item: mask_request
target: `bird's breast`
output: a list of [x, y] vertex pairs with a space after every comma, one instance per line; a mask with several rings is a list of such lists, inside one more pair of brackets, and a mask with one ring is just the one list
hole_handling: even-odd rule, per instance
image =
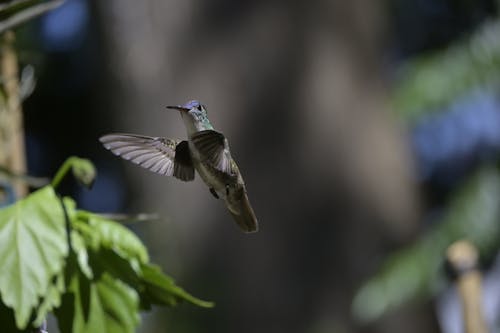
[[189, 146], [193, 163], [194, 166], [200, 176], [207, 186], [215, 189], [220, 196], [225, 197], [225, 189], [226, 185], [224, 181], [213, 169], [207, 162], [203, 160], [201, 155], [198, 150], [190, 140], [189, 142]]

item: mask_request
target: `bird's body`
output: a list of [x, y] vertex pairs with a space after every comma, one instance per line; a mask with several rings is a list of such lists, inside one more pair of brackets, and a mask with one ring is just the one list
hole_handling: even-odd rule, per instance
[[116, 155], [133, 162], [154, 172], [169, 176], [173, 176], [184, 181], [190, 181], [194, 179], [195, 169], [215, 197], [223, 199], [229, 211], [239, 226], [246, 232], [254, 232], [258, 230], [258, 226], [256, 218], [247, 196], [245, 184], [238, 168], [231, 155], [227, 139], [219, 132], [215, 131], [208, 118], [205, 107], [197, 101], [191, 101], [183, 106], [171, 106], [167, 108], [179, 110], [187, 132], [188, 140], [180, 141], [158, 137], [152, 137], [130, 134], [109, 134], [99, 138], [104, 146]]

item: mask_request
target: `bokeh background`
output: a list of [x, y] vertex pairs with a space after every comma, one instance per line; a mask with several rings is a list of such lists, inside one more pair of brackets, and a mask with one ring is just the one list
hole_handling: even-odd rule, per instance
[[[444, 250], [453, 240], [466, 237], [479, 247], [485, 276], [485, 311], [492, 331], [499, 332], [500, 274], [495, 258], [500, 247], [500, 24], [497, 0], [344, 1], [116, 0], [97, 1], [67, 0], [64, 5], [19, 29], [17, 39], [20, 61], [26, 75], [34, 71], [38, 84], [24, 106], [29, 174], [51, 176], [66, 157], [74, 154], [91, 159], [98, 167], [98, 178], [91, 192], [67, 182], [65, 191], [75, 194], [81, 207], [101, 212], [159, 213], [160, 219], [130, 226], [149, 247], [153, 258], [187, 290], [218, 305], [209, 310], [186, 305], [173, 309], [159, 309], [143, 316], [140, 332], [215, 332], [219, 333], [288, 332], [307, 333], [346, 332], [461, 332], [459, 303], [452, 284], [443, 270]], [[100, 135], [114, 131], [181, 138], [186, 135], [179, 114], [165, 111], [165, 105], [182, 103], [197, 98], [207, 105], [211, 122], [226, 135], [247, 183], [249, 195], [260, 222], [260, 233], [247, 235], [240, 232], [220, 201], [215, 200], [199, 178], [189, 184], [161, 177], [112, 156], [96, 141]]]

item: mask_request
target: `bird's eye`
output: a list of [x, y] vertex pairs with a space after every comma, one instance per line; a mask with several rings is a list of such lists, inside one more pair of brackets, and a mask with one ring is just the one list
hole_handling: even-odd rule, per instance
[[201, 104], [197, 106], [197, 109], [200, 111], [202, 111], [202, 105]]

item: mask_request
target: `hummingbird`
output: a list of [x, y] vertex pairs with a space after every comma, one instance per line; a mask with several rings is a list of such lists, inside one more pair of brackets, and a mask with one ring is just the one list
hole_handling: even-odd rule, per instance
[[227, 139], [222, 133], [215, 130], [208, 118], [206, 107], [197, 100], [193, 100], [183, 105], [167, 106], [168, 109], [179, 111], [187, 132], [187, 140], [178, 140], [169, 138], [120, 133], [107, 134], [99, 138], [104, 147], [116, 155], [151, 171], [166, 176], [172, 176], [183, 181], [193, 181], [197, 172], [215, 198], [224, 200], [226, 206], [235, 221], [244, 232], [256, 232], [258, 228], [258, 222], [249, 201], [244, 180], [236, 163], [232, 157]]

